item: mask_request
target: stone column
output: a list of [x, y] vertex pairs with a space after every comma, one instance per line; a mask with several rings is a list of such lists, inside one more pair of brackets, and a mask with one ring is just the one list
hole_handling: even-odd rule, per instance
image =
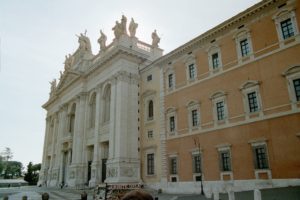
[[96, 91], [96, 110], [95, 119], [94, 138], [94, 152], [92, 166], [91, 165], [92, 170], [91, 175], [91, 179], [89, 185], [90, 186], [94, 186], [98, 183], [100, 182], [101, 177], [100, 170], [97, 170], [101, 168], [101, 162], [99, 159], [100, 152], [99, 139], [99, 134], [100, 122], [101, 102], [102, 101], [101, 94], [101, 87], [99, 86], [97, 86]]
[[84, 165], [82, 157], [84, 149], [83, 150], [84, 131], [85, 113], [86, 99], [86, 95], [85, 93], [81, 93], [78, 97], [77, 95], [76, 105], [75, 120], [75, 125], [73, 141], [72, 164], [70, 167], [70, 172], [69, 183], [71, 187], [79, 187], [84, 184], [84, 176], [83, 178], [84, 173], [83, 169]]
[[50, 121], [49, 117], [46, 117], [46, 126], [44, 138], [44, 142], [42, 160], [42, 164], [39, 178], [38, 185], [40, 185], [44, 184], [45, 181], [47, 181], [47, 171], [48, 166], [46, 166], [47, 164], [47, 158], [48, 142], [48, 138], [50, 126]]
[[55, 186], [56, 184], [55, 169], [56, 153], [55, 155], [56, 143], [57, 140], [56, 140], [58, 129], [59, 122], [58, 119], [58, 113], [54, 113], [53, 115], [54, 125], [52, 132], [52, 142], [51, 153], [51, 157], [50, 164], [48, 172], [48, 176], [50, 176], [50, 182], [48, 182], [48, 185], [51, 186]]
[[117, 182], [140, 182], [140, 166], [138, 154], [138, 138], [137, 121], [138, 117], [137, 106], [138, 97], [137, 76], [127, 72], [121, 71], [116, 74], [114, 80], [114, 84], [112, 84], [111, 115], [110, 123], [111, 123], [109, 147], [110, 148], [109, 157], [107, 164], [107, 181], [112, 183]]
[[58, 132], [58, 140], [56, 148], [57, 162], [56, 160], [57, 166], [56, 164], [58, 171], [58, 181], [57, 185], [61, 184], [62, 183], [63, 167], [63, 158], [64, 152], [62, 140], [64, 136], [65, 127], [66, 123], [67, 110], [67, 106], [62, 106], [60, 110], [59, 117], [60, 124]]

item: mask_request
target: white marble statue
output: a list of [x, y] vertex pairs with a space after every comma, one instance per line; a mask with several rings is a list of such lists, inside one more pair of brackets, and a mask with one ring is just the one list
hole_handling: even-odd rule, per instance
[[114, 27], [112, 29], [114, 32], [115, 38], [118, 39], [119, 39], [122, 34], [123, 34], [122, 25], [123, 24], [120, 24], [117, 20], [116, 23]]
[[122, 15], [121, 22], [122, 29], [122, 33], [127, 35], [127, 24], [126, 26], [127, 22], [127, 19], [125, 15]]
[[51, 94], [55, 91], [56, 87], [56, 79], [54, 79], [50, 82], [49, 83], [51, 84], [51, 88], [50, 93]]
[[100, 46], [100, 50], [103, 51], [106, 49], [106, 45], [107, 37], [102, 31], [101, 29], [100, 31], [100, 35], [101, 33], [99, 40], [98, 38], [98, 42]]
[[133, 18], [131, 18], [131, 21], [129, 25], [129, 29], [130, 37], [135, 37], [136, 33], [136, 28], [137, 30], [138, 25], [139, 24], [135, 23]]
[[86, 30], [84, 34], [81, 33], [79, 37], [77, 34], [79, 45], [79, 49], [83, 51], [90, 52], [91, 54], [91, 44], [89, 39], [86, 35]]
[[160, 39], [158, 35], [157, 34], [156, 30], [154, 30], [154, 31], [151, 36], [152, 36], [152, 46], [157, 48], [158, 46], [159, 41], [160, 43]]
[[70, 54], [66, 55], [65, 58], [64, 67], [65, 71], [68, 71], [71, 67], [72, 66], [74, 61], [74, 57]]

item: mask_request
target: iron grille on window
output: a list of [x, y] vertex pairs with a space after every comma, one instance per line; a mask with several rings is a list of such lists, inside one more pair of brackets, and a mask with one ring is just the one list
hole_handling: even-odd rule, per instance
[[190, 79], [194, 79], [195, 77], [195, 68], [194, 64], [190, 64], [189, 67], [189, 77]]
[[153, 175], [154, 173], [154, 154], [147, 154], [147, 174], [149, 175]]
[[240, 41], [241, 54], [243, 57], [248, 55], [250, 52], [250, 48], [249, 44], [248, 39], [245, 39]]
[[294, 36], [294, 31], [292, 22], [290, 18], [288, 19], [287, 19], [283, 21], [279, 24], [281, 24], [281, 27], [283, 39], [287, 39], [288, 38]]
[[177, 158], [171, 158], [171, 174], [177, 174]]
[[268, 164], [266, 150], [265, 146], [260, 146], [255, 148], [256, 160], [256, 168], [259, 169], [266, 169], [268, 168]]
[[294, 80], [293, 80], [295, 92], [296, 100], [299, 101], [300, 101], [300, 79], [296, 79]]
[[225, 117], [224, 103], [222, 100], [221, 102], [217, 102], [216, 104], [217, 114], [217, 119], [219, 120], [223, 120]]
[[192, 125], [193, 127], [198, 126], [198, 115], [197, 110], [192, 110], [192, 114], [191, 112], [192, 116]]
[[230, 160], [230, 155], [228, 151], [224, 152], [222, 152], [220, 153], [221, 157], [222, 171], [231, 171]]
[[169, 88], [172, 88], [173, 86], [173, 74], [169, 74], [168, 77], [168, 84]]
[[201, 156], [199, 155], [194, 155], [193, 158], [194, 169], [194, 173], [201, 173]]
[[249, 109], [250, 112], [255, 112], [259, 110], [257, 98], [256, 92], [250, 92], [252, 93], [248, 93], [248, 97]]
[[175, 130], [175, 118], [176, 117], [172, 116], [168, 119], [170, 120], [169, 124], [170, 122], [170, 132], [174, 132]]
[[213, 69], [217, 69], [218, 68], [220, 63], [219, 62], [219, 57], [218, 53], [216, 53], [212, 55], [212, 63]]

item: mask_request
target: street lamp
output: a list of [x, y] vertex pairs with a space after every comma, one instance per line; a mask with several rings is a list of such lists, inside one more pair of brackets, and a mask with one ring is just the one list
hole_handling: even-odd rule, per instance
[[[200, 142], [198, 137], [197, 137], [195, 138], [194, 139], [194, 143], [198, 151], [200, 157], [200, 152], [201, 154], [200, 149]], [[200, 178], [200, 183], [201, 191], [201, 195], [204, 195], [203, 187], [202, 176], [202, 168], [200, 165], [200, 175], [201, 173]], [[201, 166], [201, 163], [200, 164]]]

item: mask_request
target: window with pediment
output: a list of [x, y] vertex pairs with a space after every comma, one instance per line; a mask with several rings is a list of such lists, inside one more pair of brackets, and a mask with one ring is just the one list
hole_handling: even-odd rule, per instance
[[177, 129], [177, 122], [176, 109], [174, 108], [168, 108], [166, 112], [167, 129], [167, 133], [171, 136], [176, 135]]
[[187, 105], [188, 113], [189, 129], [190, 132], [199, 128], [200, 126], [200, 103], [196, 101], [190, 101]]
[[300, 65], [297, 65], [290, 67], [281, 74], [286, 78], [288, 91], [291, 104], [292, 104], [292, 109], [296, 109], [298, 104], [300, 104]]
[[222, 68], [222, 66], [221, 51], [219, 47], [220, 46], [214, 45], [210, 47], [207, 52], [208, 52], [208, 56], [209, 66], [210, 72], [214, 73], [219, 72]]
[[175, 89], [176, 86], [175, 85], [176, 80], [175, 79], [175, 74], [174, 69], [170, 66], [169, 66], [166, 71], [165, 74], [165, 78], [166, 82], [165, 83], [167, 91], [171, 91]]
[[186, 72], [186, 76], [188, 81], [192, 81], [196, 80], [197, 76], [197, 67], [196, 60], [194, 55], [188, 55], [188, 56], [185, 60]]
[[259, 88], [260, 82], [256, 81], [246, 81], [240, 88], [241, 92], [242, 91], [243, 96], [244, 110], [245, 108], [246, 117], [250, 117], [248, 116], [252, 114], [257, 114], [262, 115], [262, 105]]
[[249, 30], [244, 28], [244, 29], [239, 30], [239, 31], [234, 37], [236, 44], [236, 46], [238, 57], [239, 62], [243, 62], [245, 58], [253, 58], [253, 51], [252, 44], [251, 35]]
[[228, 113], [226, 96], [227, 94], [223, 91], [219, 91], [214, 93], [213, 93], [210, 98], [212, 102], [213, 108], [213, 113], [215, 125], [216, 125], [223, 122], [227, 122], [228, 120]]
[[[282, 8], [284, 9], [280, 9], [279, 12], [272, 18], [274, 19], [279, 41], [283, 41], [293, 37], [297, 35], [298, 34], [298, 30], [296, 18], [294, 10], [291, 8]], [[283, 44], [282, 42], [281, 45]]]

